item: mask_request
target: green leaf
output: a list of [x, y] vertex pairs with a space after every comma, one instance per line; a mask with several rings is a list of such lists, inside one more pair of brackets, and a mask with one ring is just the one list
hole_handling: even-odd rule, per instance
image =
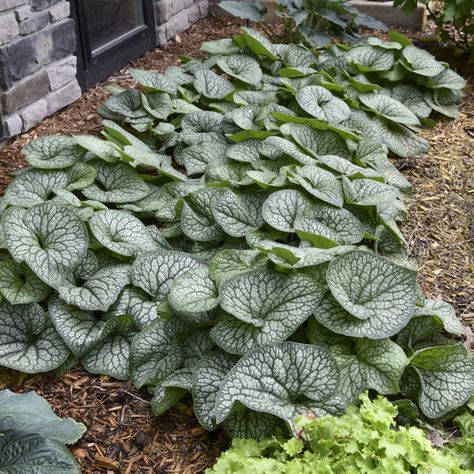
[[174, 95], [178, 92], [177, 86], [169, 78], [162, 74], [157, 72], [152, 71], [129, 68], [129, 72], [134, 80], [148, 89], [152, 91], [165, 92]]
[[363, 94], [359, 95], [359, 100], [366, 106], [387, 119], [397, 123], [409, 125], [419, 125], [420, 123], [415, 114], [408, 108], [397, 100], [382, 93], [372, 93], [368, 94]]
[[380, 123], [382, 130], [383, 141], [393, 153], [401, 157], [413, 157], [424, 153], [428, 150], [429, 146], [428, 142], [424, 139], [418, 136], [406, 127], [390, 122], [388, 123]]
[[82, 190], [82, 192], [86, 198], [100, 202], [121, 203], [128, 203], [140, 200], [150, 194], [150, 190], [146, 184], [134, 170], [128, 165], [121, 163], [109, 163], [97, 161], [93, 163], [97, 171], [96, 182]]
[[396, 187], [371, 179], [358, 179], [350, 180], [344, 177], [343, 177], [342, 181], [344, 193], [349, 202], [361, 206], [375, 206], [380, 204], [392, 202], [399, 196], [400, 192]]
[[94, 136], [88, 135], [77, 135], [73, 137], [76, 143], [81, 147], [90, 152], [96, 156], [107, 162], [115, 162], [120, 159], [120, 155], [119, 151], [118, 146], [113, 143], [100, 139]]
[[184, 271], [174, 278], [169, 292], [168, 299], [170, 305], [176, 313], [181, 314], [206, 312], [215, 308], [219, 303], [219, 299], [217, 289], [214, 283], [210, 278], [208, 269], [205, 267], [196, 267]]
[[183, 354], [176, 337], [180, 329], [180, 324], [173, 320], [164, 321], [156, 320], [150, 324], [133, 338], [130, 354], [130, 376], [135, 386], [139, 388], [147, 384], [155, 385], [179, 368], [183, 360]]
[[74, 138], [61, 135], [52, 135], [37, 138], [31, 141], [23, 148], [23, 152], [27, 161], [32, 167], [44, 169], [59, 169], [69, 167], [84, 157], [85, 152], [76, 142]]
[[233, 92], [235, 89], [232, 83], [222, 77], [211, 70], [203, 68], [195, 72], [193, 85], [197, 92], [210, 99], [222, 99]]
[[63, 444], [46, 438], [40, 435], [17, 430], [5, 430], [0, 438], [0, 471], [7, 473], [20, 473], [50, 474], [54, 473], [69, 474], [80, 474], [81, 470], [77, 462], [72, 454]]
[[92, 374], [104, 374], [122, 380], [126, 380], [130, 378], [128, 366], [131, 342], [136, 330], [132, 317], [128, 315], [119, 315], [107, 321], [102, 330], [100, 336], [98, 343], [81, 359], [81, 363], [85, 369]]
[[[262, 347], [244, 356], [230, 371], [225, 378], [217, 396], [215, 407], [216, 419], [218, 423], [224, 421], [229, 415], [235, 402], [239, 401], [247, 407], [258, 412], [268, 413], [281, 418], [291, 424], [296, 416], [311, 411], [317, 416], [321, 413], [321, 407], [335, 392], [338, 386], [339, 375], [336, 362], [325, 350], [314, 346], [289, 342]], [[294, 372], [293, 367], [298, 367], [298, 371]]]
[[366, 251], [353, 251], [340, 256], [333, 260], [329, 265], [327, 272], [327, 282], [333, 296], [351, 315], [362, 320], [375, 318], [389, 321], [402, 320], [408, 321], [415, 308], [416, 296], [415, 284], [416, 280], [416, 272], [394, 264], [387, 259]]
[[200, 424], [207, 430], [214, 430], [217, 426], [215, 419], [215, 410], [216, 398], [222, 383], [226, 375], [234, 365], [235, 361], [233, 357], [223, 351], [218, 351], [205, 356], [197, 365], [194, 370], [192, 384], [192, 391], [194, 412]]
[[216, 323], [211, 332], [211, 337], [222, 348], [230, 353], [243, 354], [260, 345], [283, 341], [293, 333], [306, 319], [319, 302], [325, 291], [323, 287], [312, 279], [305, 275], [296, 273], [287, 275], [273, 271], [263, 269], [239, 274], [221, 281], [219, 291], [221, 308], [236, 318], [237, 320], [228, 315], [223, 315]]
[[436, 89], [441, 88], [446, 88], [454, 90], [462, 90], [466, 85], [466, 81], [462, 77], [452, 70], [448, 68], [446, 68], [436, 76], [430, 78], [428, 83], [431, 87]]
[[144, 251], [150, 251], [159, 248], [146, 226], [137, 218], [126, 211], [113, 210], [95, 212], [89, 222], [91, 232], [100, 244], [112, 251], [120, 255], [129, 256], [134, 256]]
[[217, 60], [218, 67], [225, 73], [245, 83], [256, 86], [260, 84], [262, 77], [262, 71], [257, 61], [249, 56], [237, 54], [237, 55], [226, 56]]
[[224, 279], [229, 278], [240, 273], [244, 273], [253, 270], [266, 266], [266, 259], [258, 251], [250, 250], [225, 249], [218, 252], [211, 260], [209, 266], [209, 272], [210, 276], [217, 284], [221, 283]]
[[86, 431], [86, 427], [83, 423], [78, 423], [71, 418], [61, 419], [55, 414], [46, 400], [38, 395], [34, 391], [20, 394], [13, 393], [7, 389], [0, 391], [0, 423], [2, 426], [2, 430], [11, 423], [11, 427], [24, 432], [41, 435], [51, 440], [66, 444], [73, 444], [79, 440]]
[[308, 86], [301, 89], [296, 93], [295, 97], [298, 103], [303, 110], [317, 119], [333, 123], [338, 123], [348, 119], [351, 113], [348, 105], [342, 100], [334, 96], [326, 89], [320, 86]]
[[67, 359], [69, 352], [61, 338], [55, 330], [48, 316], [37, 303], [13, 306], [6, 302], [0, 302], [0, 366], [6, 367], [26, 373], [32, 373], [47, 372], [58, 367]]
[[263, 222], [262, 213], [262, 206], [267, 196], [266, 193], [237, 194], [229, 190], [218, 197], [214, 202], [212, 210], [213, 217], [226, 233], [234, 237], [244, 237], [248, 232], [261, 226]]
[[122, 290], [126, 285], [130, 283], [130, 271], [131, 267], [128, 265], [111, 265], [100, 269], [80, 286], [65, 286], [58, 289], [59, 295], [67, 304], [76, 306], [83, 310], [98, 311], [106, 312], [115, 301]]
[[3, 215], [2, 222], [6, 243], [11, 254], [16, 261], [20, 262], [24, 261], [39, 278], [51, 286], [56, 287], [64, 280], [66, 275], [72, 272], [79, 264], [87, 253], [88, 241], [87, 229], [81, 219], [70, 209], [50, 202], [46, 202], [26, 210], [18, 208], [9, 208]]
[[0, 261], [0, 292], [11, 305], [34, 303], [42, 301], [47, 297], [50, 291], [49, 287], [42, 281], [23, 263], [19, 264], [9, 257]]
[[241, 28], [242, 36], [246, 44], [256, 55], [260, 55], [265, 56], [272, 60], [276, 60], [276, 52], [273, 44], [263, 35], [257, 31], [253, 29], [247, 28]]
[[233, 412], [223, 423], [223, 425], [228, 435], [232, 438], [252, 438], [258, 440], [264, 437], [273, 435], [281, 421], [278, 418], [272, 415], [265, 413], [260, 413], [244, 408]]
[[441, 346], [423, 349], [419, 351], [411, 358], [410, 363], [415, 369], [421, 381], [421, 390], [418, 402], [423, 413], [430, 418], [438, 418], [463, 405], [470, 397], [474, 391], [474, 362], [471, 356], [462, 344]]
[[338, 207], [342, 207], [344, 202], [341, 184], [333, 174], [315, 165], [306, 165], [304, 166], [295, 166], [288, 169], [286, 173], [290, 182], [300, 185], [305, 190], [317, 198], [323, 201]]
[[431, 112], [431, 108], [425, 103], [423, 92], [418, 88], [414, 86], [406, 84], [401, 84], [388, 91], [391, 97], [401, 103], [415, 114], [418, 118], [427, 118]]
[[315, 162], [315, 158], [304, 153], [294, 143], [289, 140], [285, 139], [281, 137], [272, 136], [265, 139], [263, 143], [267, 143], [281, 152], [289, 156], [297, 161], [302, 164], [306, 164], [311, 165]]
[[370, 72], [387, 71], [392, 68], [395, 62], [395, 58], [394, 54], [391, 50], [365, 45], [353, 47], [345, 54], [345, 58], [348, 63], [353, 63], [362, 73]]
[[[238, 54], [242, 49], [230, 38], [225, 38], [216, 40], [203, 42], [199, 49], [213, 55], [217, 55]], [[222, 1], [221, 4], [222, 7]]]
[[456, 334], [461, 335], [465, 333], [465, 328], [461, 322], [456, 316], [454, 309], [450, 304], [440, 300], [431, 300], [427, 299], [422, 307], [416, 306], [414, 316], [435, 316], [441, 320], [444, 330], [452, 334]]
[[[264, 6], [258, 3], [252, 3], [237, 1], [228, 0], [224, 0], [219, 3], [219, 7], [224, 10], [232, 16], [248, 20], [255, 22], [261, 21], [266, 10]], [[207, 52], [213, 52], [212, 50]]]
[[415, 73], [415, 74], [427, 77], [434, 77], [441, 73], [446, 68], [429, 53], [412, 45], [407, 45], [402, 51], [402, 64], [409, 70]]
[[183, 252], [179, 252], [162, 250], [140, 254], [135, 261], [132, 268], [132, 281], [134, 285], [144, 290], [157, 301], [161, 301], [168, 295], [172, 281], [176, 276], [186, 269], [204, 265], [204, 262], [197, 258]]
[[218, 160], [225, 158], [228, 147], [225, 143], [211, 141], [209, 142], [203, 142], [184, 148], [180, 154], [180, 158], [182, 161], [188, 175], [195, 175], [204, 173], [208, 164]]

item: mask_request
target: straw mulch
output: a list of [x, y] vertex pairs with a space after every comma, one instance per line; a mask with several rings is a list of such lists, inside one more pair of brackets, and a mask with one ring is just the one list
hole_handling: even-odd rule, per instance
[[[89, 430], [72, 449], [85, 474], [108, 473], [157, 473], [196, 474], [213, 464], [215, 459], [228, 442], [222, 432], [207, 433], [199, 425], [187, 399], [161, 417], [152, 417], [148, 394], [135, 390], [130, 384], [87, 374], [79, 368], [56, 379], [35, 376], [21, 377], [9, 371], [0, 371], [0, 389], [7, 387], [20, 392], [35, 389], [49, 401], [60, 416], [71, 417], [86, 424]], [[426, 155], [396, 162], [414, 185], [413, 197], [409, 204], [410, 215], [404, 230], [409, 242], [409, 256], [418, 262], [421, 283], [427, 295], [433, 298], [440, 297], [454, 305], [459, 316], [467, 322], [474, 323], [474, 258], [473, 253], [474, 231], [474, 83], [470, 82], [461, 109], [460, 121], [448, 121], [421, 133], [432, 145]], [[134, 85], [125, 69], [86, 92], [80, 100], [45, 120], [32, 130], [12, 140], [0, 152], [0, 195], [9, 181], [8, 172], [25, 165], [20, 149], [31, 139], [42, 135], [60, 133], [67, 134], [100, 133], [100, 120], [94, 109], [109, 96], [104, 85], [129, 86]], [[203, 41], [231, 36], [239, 31], [240, 22], [233, 20], [218, 20], [209, 18], [201, 21], [166, 47], [155, 49], [132, 63], [134, 67], [162, 70], [171, 65], [178, 64], [178, 55], [200, 54], [196, 49]]]

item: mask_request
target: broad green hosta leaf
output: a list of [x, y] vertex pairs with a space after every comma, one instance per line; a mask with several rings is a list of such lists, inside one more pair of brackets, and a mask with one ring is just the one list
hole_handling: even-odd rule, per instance
[[23, 148], [23, 152], [27, 161], [32, 167], [44, 169], [58, 169], [70, 167], [75, 163], [83, 158], [85, 154], [85, 150], [78, 145], [73, 137], [69, 137], [61, 135], [51, 135], [37, 138], [31, 141]]
[[226, 117], [230, 119], [239, 127], [244, 130], [253, 130], [258, 129], [259, 125], [256, 122], [260, 109], [258, 106], [248, 106], [244, 107], [239, 107], [234, 109], [226, 114]]
[[214, 283], [209, 276], [209, 270], [205, 267], [197, 267], [182, 271], [175, 279], [174, 277], [168, 297], [169, 305], [179, 314], [207, 312], [215, 308], [219, 303], [219, 299], [217, 289]]
[[303, 164], [313, 165], [315, 161], [314, 157], [308, 155], [304, 153], [292, 142], [281, 137], [275, 137], [269, 137], [263, 142], [269, 144], [279, 150], [280, 152], [290, 156], [290, 157]]
[[194, 370], [192, 385], [193, 406], [195, 414], [198, 420], [203, 427], [208, 430], [214, 430], [217, 426], [215, 419], [215, 410], [216, 398], [222, 383], [227, 374], [235, 364], [235, 359], [230, 355], [221, 351], [210, 353], [199, 362]]
[[158, 301], [160, 301], [168, 295], [172, 281], [176, 276], [186, 269], [204, 265], [203, 261], [189, 254], [182, 252], [168, 251], [164, 250], [162, 251], [150, 252], [139, 255], [133, 264], [132, 273], [132, 281], [134, 285], [144, 290]]
[[286, 189], [271, 194], [264, 203], [262, 209], [262, 215], [264, 220], [274, 228], [286, 232], [295, 232], [295, 222], [298, 217], [310, 211], [314, 205], [311, 200], [298, 190]]
[[462, 90], [466, 85], [466, 81], [462, 77], [452, 70], [446, 67], [444, 70], [434, 77], [430, 77], [429, 82], [428, 82], [431, 87], [436, 89], [441, 88], [445, 88], [453, 90]]
[[433, 77], [438, 75], [446, 68], [429, 53], [412, 45], [409, 45], [404, 48], [402, 52], [402, 64], [408, 69], [418, 75], [429, 77]]
[[182, 131], [180, 135], [181, 138], [186, 144], [191, 145], [198, 143], [212, 141], [219, 141], [226, 142], [223, 125], [224, 119], [224, 115], [217, 112], [203, 111], [185, 114], [181, 122]]
[[287, 170], [286, 174], [290, 182], [297, 184], [314, 196], [319, 199], [335, 206], [342, 207], [344, 202], [341, 183], [333, 174], [315, 165], [307, 165], [303, 166], [294, 166]]
[[134, 256], [142, 252], [154, 250], [159, 248], [146, 226], [137, 218], [126, 211], [113, 210], [95, 212], [89, 221], [90, 229], [95, 238], [105, 247], [114, 252], [120, 255], [129, 256]]
[[6, 367], [26, 373], [37, 373], [50, 371], [58, 367], [67, 359], [69, 352], [63, 341], [54, 328], [48, 316], [37, 303], [13, 306], [4, 301], [0, 303], [0, 366]]
[[253, 438], [257, 440], [273, 435], [280, 421], [277, 417], [267, 413], [261, 413], [250, 410], [244, 407], [230, 414], [223, 423], [223, 425], [228, 435], [232, 438]]
[[200, 174], [204, 173], [208, 164], [225, 158], [228, 147], [227, 145], [221, 142], [203, 142], [195, 145], [192, 145], [186, 148], [180, 153], [180, 157], [188, 175]]
[[108, 320], [105, 324], [100, 334], [99, 340], [81, 360], [81, 363], [88, 372], [95, 374], [104, 374], [122, 380], [126, 380], [130, 378], [128, 366], [131, 342], [136, 331], [135, 325], [132, 317], [128, 315], [120, 315]]
[[224, 279], [229, 278], [239, 273], [243, 273], [265, 267], [267, 262], [266, 258], [259, 252], [254, 250], [247, 250], [225, 249], [217, 253], [210, 262], [209, 267], [209, 272], [210, 276], [217, 284], [221, 283]]
[[338, 134], [332, 131], [323, 131], [314, 129], [305, 125], [290, 123], [286, 124], [283, 124], [280, 128], [283, 134], [290, 136], [305, 150], [310, 154], [315, 156], [322, 155], [335, 155], [346, 158], [350, 158], [351, 154], [344, 139]]
[[182, 210], [181, 221], [181, 225], [183, 232], [187, 237], [196, 241], [205, 242], [218, 240], [222, 238], [224, 234], [222, 229], [214, 218], [212, 210], [218, 200], [223, 195], [224, 190], [217, 188], [204, 188], [204, 187], [188, 194], [185, 198], [185, 203]]
[[263, 222], [262, 213], [262, 206], [267, 196], [267, 193], [237, 194], [229, 190], [219, 196], [214, 202], [212, 213], [215, 220], [226, 233], [234, 237], [244, 237], [248, 232], [256, 229], [261, 226]]
[[358, 179], [350, 180], [344, 177], [343, 177], [342, 181], [344, 193], [349, 202], [361, 206], [375, 206], [380, 204], [392, 202], [399, 196], [400, 192], [396, 187], [370, 179]]
[[211, 41], [203, 42], [200, 48], [201, 51], [204, 51], [214, 55], [219, 55], [236, 54], [240, 53], [241, 49], [231, 38], [225, 38]]
[[393, 153], [401, 157], [413, 157], [424, 153], [428, 150], [429, 146], [428, 142], [424, 139], [418, 136], [406, 127], [392, 122], [384, 123], [380, 123], [382, 131], [382, 140]]
[[148, 89], [154, 91], [161, 92], [165, 92], [174, 95], [179, 91], [175, 83], [163, 74], [156, 72], [146, 70], [134, 69], [130, 68], [129, 71], [134, 80]]
[[245, 42], [249, 49], [253, 51], [256, 55], [260, 55], [265, 56], [272, 60], [276, 60], [276, 53], [274, 45], [263, 35], [257, 31], [253, 29], [247, 28], [242, 28], [242, 35]]
[[420, 123], [415, 114], [407, 107], [393, 98], [385, 94], [379, 93], [372, 93], [368, 94], [360, 94], [359, 99], [364, 105], [387, 119], [397, 123], [409, 125], [419, 125]]
[[70, 305], [74, 305], [83, 310], [98, 311], [108, 311], [109, 307], [113, 304], [124, 287], [130, 283], [130, 273], [131, 267], [128, 265], [113, 265], [101, 268], [93, 275], [81, 286], [70, 286], [60, 287], [58, 290], [60, 298]]
[[142, 100], [143, 108], [151, 115], [156, 118], [160, 120], [166, 120], [173, 112], [173, 103], [171, 97], [166, 93], [156, 92], [158, 93], [154, 93], [142, 94]]
[[211, 70], [203, 68], [195, 72], [193, 85], [197, 92], [210, 99], [222, 99], [234, 91], [235, 89], [231, 82], [222, 77]]
[[88, 241], [87, 229], [79, 217], [71, 209], [49, 202], [34, 206], [27, 210], [16, 208], [8, 208], [3, 215], [2, 222], [5, 239], [8, 249], [15, 260], [19, 262], [24, 261], [39, 278], [51, 286], [56, 287], [65, 279], [65, 275], [72, 272], [79, 264], [87, 253]]
[[408, 321], [415, 309], [416, 295], [416, 272], [394, 264], [385, 258], [365, 251], [353, 251], [340, 256], [333, 260], [329, 265], [327, 272], [327, 282], [334, 298], [354, 317], [364, 320], [376, 318], [389, 321], [402, 320]]
[[50, 292], [50, 288], [42, 281], [23, 263], [19, 264], [9, 257], [0, 261], [0, 295], [3, 295], [8, 302], [13, 305], [39, 302], [45, 299]]
[[334, 155], [325, 155], [317, 157], [319, 164], [324, 166], [332, 170], [349, 177], [361, 178], [362, 177], [378, 178], [380, 179], [382, 178], [382, 174], [370, 168], [364, 168], [360, 166], [354, 164], [350, 161], [344, 158], [339, 157]]
[[21, 473], [50, 474], [80, 474], [82, 471], [76, 460], [70, 451], [62, 444], [56, 441], [48, 439], [38, 434], [12, 429], [3, 431], [0, 437], [0, 471], [9, 474]]
[[430, 418], [438, 418], [463, 405], [470, 397], [474, 391], [474, 360], [462, 344], [433, 347], [420, 350], [410, 359], [410, 365], [414, 367], [421, 381], [421, 389], [418, 402], [423, 413]]
[[277, 96], [276, 92], [270, 91], [254, 91], [250, 90], [248, 91], [244, 90], [242, 91], [238, 91], [233, 94], [233, 100], [235, 104], [247, 106], [256, 105], [261, 107], [273, 104], [277, 101]]
[[248, 55], [235, 55], [227, 56], [217, 60], [217, 64], [223, 72], [243, 82], [256, 86], [260, 84], [262, 77], [262, 71], [257, 61]]
[[423, 307], [416, 307], [414, 314], [414, 316], [434, 316], [441, 320], [444, 330], [452, 334], [456, 334], [461, 335], [465, 333], [465, 328], [458, 318], [457, 318], [453, 307], [449, 304], [440, 300], [426, 300]]
[[364, 236], [364, 228], [358, 219], [345, 209], [337, 208], [327, 205], [321, 203], [317, 203], [309, 210], [304, 213], [297, 216], [294, 223], [296, 231], [300, 238], [310, 241], [315, 247], [326, 248], [338, 245], [354, 244], [360, 242]]
[[333, 123], [338, 123], [348, 119], [351, 113], [349, 106], [342, 100], [336, 97], [328, 90], [320, 86], [308, 86], [301, 89], [296, 93], [295, 97], [298, 103], [303, 110], [317, 119]]
[[337, 362], [340, 372], [340, 382], [339, 391], [342, 397], [349, 403], [355, 403], [361, 393], [368, 389], [372, 389], [382, 394], [395, 394], [400, 391], [399, 384], [400, 379], [408, 363], [408, 359], [401, 347], [396, 344], [389, 339], [374, 340], [364, 339], [353, 339], [332, 333], [311, 320], [308, 337], [311, 343], [330, 350]]
[[227, 187], [237, 187], [248, 186], [254, 183], [253, 179], [249, 175], [253, 167], [248, 163], [229, 162], [229, 163], [221, 165], [208, 167], [206, 174], [206, 183], [208, 183], [212, 186]]
[[414, 86], [402, 84], [395, 87], [387, 91], [393, 99], [395, 99], [413, 112], [418, 118], [426, 118], [431, 114], [431, 109], [424, 100], [424, 92]]
[[368, 72], [387, 71], [392, 68], [395, 62], [395, 57], [393, 52], [389, 50], [366, 45], [351, 48], [348, 52], [345, 53], [345, 60], [349, 63], [353, 63], [362, 72]]
[[33, 391], [28, 393], [18, 394], [12, 392], [7, 389], [0, 392], [0, 422], [3, 431], [9, 424], [12, 428], [29, 433], [33, 433], [41, 435], [51, 440], [66, 444], [73, 444], [79, 440], [86, 431], [86, 426], [81, 423], [78, 423], [71, 418], [61, 419], [54, 413], [48, 402]]
[[275, 159], [280, 158], [283, 153], [271, 144], [266, 141], [262, 141], [257, 139], [248, 139], [235, 144], [228, 148], [226, 155], [230, 159], [241, 162], [246, 162], [250, 163], [257, 162], [263, 157], [267, 157], [271, 159]]
[[46, 170], [30, 169], [25, 171], [15, 178], [5, 192], [5, 206], [12, 205], [22, 207], [31, 207], [36, 204], [39, 204], [51, 198], [51, 194], [63, 190], [72, 191], [90, 186], [95, 180], [96, 172], [93, 167], [84, 163], [77, 163], [66, 169], [62, 170]]
[[130, 369], [130, 376], [135, 386], [139, 388], [147, 384], [156, 384], [168, 376], [174, 371], [179, 368], [183, 361], [183, 355], [181, 347], [176, 337], [181, 328], [179, 321], [171, 320], [162, 321], [156, 320], [150, 324], [143, 330], [134, 337], [131, 348], [129, 365]]
[[221, 308], [233, 316], [222, 315], [211, 331], [211, 337], [222, 348], [228, 352], [238, 354], [244, 354], [250, 350], [261, 345], [285, 340], [304, 322], [323, 296], [325, 289], [314, 280], [305, 275], [296, 273], [288, 275], [264, 269], [236, 275], [226, 279], [220, 284], [219, 292]]
[[70, 306], [63, 301], [56, 297], [52, 297], [49, 302], [48, 311], [55, 328], [66, 344], [75, 356], [80, 357], [88, 353], [100, 340], [101, 335], [106, 323], [104, 319], [91, 312], [81, 310], [74, 306]]
[[92, 153], [96, 156], [107, 162], [117, 162], [120, 158], [119, 147], [115, 144], [98, 138], [94, 136], [88, 135], [77, 135], [73, 138], [77, 144], [86, 150]]
[[151, 191], [147, 185], [131, 167], [122, 163], [109, 163], [98, 161], [92, 162], [97, 171], [96, 182], [82, 190], [82, 193], [89, 199], [101, 202], [112, 203], [128, 203], [137, 201], [142, 199], [149, 195]]
[[[219, 423], [225, 420], [229, 415], [235, 402], [239, 402], [254, 411], [268, 413], [281, 418], [291, 424], [296, 416], [312, 411], [318, 417], [324, 409], [324, 403], [333, 396], [338, 387], [339, 375], [336, 362], [326, 351], [318, 347], [304, 344], [286, 342], [279, 344], [262, 347], [242, 358], [230, 371], [225, 378], [218, 393], [215, 406], [216, 420]], [[293, 369], [298, 366], [297, 372]]]

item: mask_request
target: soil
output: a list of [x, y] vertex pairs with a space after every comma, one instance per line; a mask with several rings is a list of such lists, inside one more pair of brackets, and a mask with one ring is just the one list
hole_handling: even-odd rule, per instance
[[[115, 381], [108, 377], [89, 375], [78, 367], [58, 379], [38, 376], [21, 376], [11, 371], [0, 370], [0, 389], [7, 387], [17, 391], [36, 390], [50, 402], [58, 415], [82, 421], [89, 428], [84, 436], [72, 449], [85, 473], [158, 473], [195, 474], [212, 465], [222, 449], [226, 448], [228, 441], [221, 431], [209, 433], [202, 429], [193, 414], [189, 400], [185, 400], [160, 417], [152, 417], [148, 394], [138, 391], [129, 383]], [[414, 184], [413, 196], [409, 203], [409, 216], [403, 230], [408, 239], [409, 256], [417, 262], [420, 273], [420, 281], [427, 296], [444, 299], [454, 305], [459, 317], [472, 326], [474, 321], [474, 82], [470, 76], [458, 121], [446, 121], [420, 133], [432, 144], [430, 150], [424, 155], [394, 162]], [[101, 121], [94, 111], [109, 95], [108, 86], [134, 86], [126, 67], [84, 93], [81, 99], [43, 121], [32, 130], [9, 141], [0, 152], [0, 195], [10, 180], [9, 173], [25, 164], [20, 149], [33, 138], [49, 134], [100, 134]], [[236, 20], [207, 18], [198, 23], [165, 47], [157, 48], [131, 63], [133, 67], [161, 70], [179, 63], [178, 55], [202, 55], [198, 48], [203, 41], [227, 37], [237, 34], [242, 23]], [[459, 61], [459, 72], [467, 77], [466, 65]]]

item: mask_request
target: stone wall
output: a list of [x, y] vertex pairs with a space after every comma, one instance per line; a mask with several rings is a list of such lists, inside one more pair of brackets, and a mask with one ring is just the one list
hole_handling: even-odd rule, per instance
[[67, 105], [80, 97], [81, 90], [76, 79], [76, 58], [72, 54], [75, 49], [75, 31], [73, 21], [69, 19], [69, 3], [64, 0], [0, 0], [0, 108], [5, 137], [10, 137], [30, 129], [46, 116]]
[[177, 35], [188, 29], [189, 27], [200, 19], [208, 15], [209, 4], [208, 0], [154, 0], [155, 8], [155, 19], [157, 27], [156, 32], [158, 45], [162, 45], [171, 40]]

